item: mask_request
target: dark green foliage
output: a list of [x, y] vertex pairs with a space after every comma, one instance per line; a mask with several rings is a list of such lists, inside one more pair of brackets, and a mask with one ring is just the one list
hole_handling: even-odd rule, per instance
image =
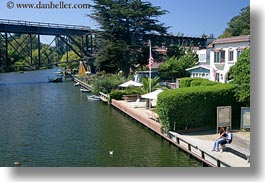
[[102, 31], [100, 33], [99, 50], [96, 56], [96, 64], [98, 69], [111, 73], [115, 73], [122, 70], [126, 77], [128, 76], [131, 66], [135, 64], [146, 65], [149, 54], [145, 55], [146, 51], [145, 51], [143, 43], [148, 40], [144, 40], [144, 35], [153, 33], [158, 34], [166, 34], [167, 28], [163, 24], [159, 22], [158, 17], [167, 13], [167, 11], [159, 9], [161, 8], [153, 5], [149, 2], [137, 0], [132, 1], [120, 0], [93, 0], [94, 4], [92, 7], [93, 9], [93, 14], [87, 15], [97, 21]]
[[121, 100], [122, 100], [122, 96], [124, 95], [137, 94], [141, 94], [141, 92], [139, 89], [137, 92], [137, 89], [127, 89], [123, 90], [113, 90], [110, 94], [110, 99]]
[[169, 58], [164, 64], [160, 65], [159, 70], [159, 75], [162, 79], [167, 80], [175, 80], [176, 78], [180, 78], [184, 77], [189, 76], [189, 72], [186, 71], [186, 69], [191, 67], [194, 66], [195, 66], [195, 64], [198, 60], [198, 58], [196, 54], [194, 54], [190, 49], [187, 54], [182, 55], [178, 55], [178, 57], [176, 57], [174, 56]]
[[174, 129], [174, 121], [175, 123], [175, 129], [179, 130], [187, 128], [193, 128], [204, 127], [214, 129], [216, 128], [217, 108], [219, 106], [232, 106], [232, 120], [233, 128], [239, 128], [240, 119], [240, 105], [236, 101], [234, 94], [235, 85], [231, 84], [216, 84], [218, 85], [202, 87], [204, 86], [197, 87], [181, 88], [173, 90], [164, 91], [159, 95], [157, 103], [157, 109], [160, 119], [160, 121], [166, 131]]
[[120, 88], [117, 86], [126, 81], [124, 77], [117, 75], [102, 75], [104, 76], [99, 76], [93, 80], [91, 84], [92, 84], [92, 93], [94, 94], [98, 94], [100, 92], [106, 93], [110, 93], [112, 90]]

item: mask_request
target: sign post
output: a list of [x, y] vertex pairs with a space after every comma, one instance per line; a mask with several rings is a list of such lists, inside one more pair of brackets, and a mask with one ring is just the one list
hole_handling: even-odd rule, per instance
[[242, 128], [245, 129], [250, 129], [250, 108], [248, 107], [241, 107], [241, 130]]
[[231, 130], [232, 122], [232, 118], [231, 120], [232, 113], [231, 115], [232, 111], [231, 106], [221, 106], [217, 107], [217, 134], [220, 127], [230, 127], [230, 131]]

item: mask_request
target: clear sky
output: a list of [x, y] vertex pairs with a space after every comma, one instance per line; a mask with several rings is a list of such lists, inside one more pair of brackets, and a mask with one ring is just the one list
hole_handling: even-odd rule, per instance
[[[167, 26], [171, 26], [169, 32], [177, 35], [178, 32], [188, 36], [200, 36], [204, 33], [208, 35], [212, 33], [217, 37], [228, 27], [227, 23], [235, 16], [239, 15], [241, 9], [249, 5], [251, 0], [149, 0], [153, 5], [158, 6], [165, 10], [169, 11], [169, 13], [160, 17], [159, 20]], [[58, 3], [62, 0], [35, 1], [31, 0], [0, 0], [0, 19], [20, 20], [53, 23], [76, 25], [84, 25], [89, 26], [92, 28], [96, 28], [96, 23], [85, 15], [92, 13], [90, 8], [82, 9], [20, 9], [16, 7], [16, 4], [23, 3], [35, 3], [35, 5], [39, 3]], [[92, 0], [65, 0], [64, 3], [92, 4]], [[8, 8], [6, 4], [13, 4], [9, 2], [14, 2], [14, 8]]]

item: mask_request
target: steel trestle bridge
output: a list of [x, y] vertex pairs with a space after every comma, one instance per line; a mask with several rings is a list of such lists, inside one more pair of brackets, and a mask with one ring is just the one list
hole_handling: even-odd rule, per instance
[[[40, 36], [43, 35], [54, 36], [53, 40], [49, 46], [57, 39], [61, 40], [66, 46], [67, 52], [67, 63], [68, 61], [68, 51], [71, 50], [81, 59], [87, 59], [92, 57], [93, 50], [92, 39], [94, 35], [90, 27], [86, 26], [71, 25], [48, 23], [35, 22], [16, 20], [12, 20], [0, 19], [0, 45], [6, 47], [0, 50], [0, 60], [2, 65], [3, 63], [7, 67], [11, 65], [8, 48], [10, 46], [23, 58], [30, 57], [30, 63], [34, 65], [37, 69], [41, 67], [41, 62], [45, 60], [41, 60], [41, 49]], [[33, 60], [32, 51], [32, 40], [37, 38], [37, 46], [38, 52], [37, 61]], [[26, 34], [26, 40], [21, 43], [17, 42], [13, 34]], [[56, 48], [56, 45], [49, 55], [46, 51], [44, 59], [51, 65], [53, 61], [50, 57], [52, 53]], [[81, 42], [75, 40], [76, 36], [80, 38]], [[12, 41], [16, 41], [16, 46], [12, 45]], [[23, 42], [27, 42], [27, 45], [23, 45], [22, 46]], [[29, 49], [25, 49], [25, 47], [29, 47]]]

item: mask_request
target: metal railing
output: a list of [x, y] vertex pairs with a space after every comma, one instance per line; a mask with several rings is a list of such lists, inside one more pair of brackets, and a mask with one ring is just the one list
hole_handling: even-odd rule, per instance
[[48, 28], [59, 28], [64, 29], [81, 30], [90, 30], [92, 29], [88, 26], [71, 25], [61, 24], [50, 23], [34, 22], [27, 21], [21, 20], [14, 20], [0, 19], [0, 24], [14, 25], [23, 26], [41, 27]]

